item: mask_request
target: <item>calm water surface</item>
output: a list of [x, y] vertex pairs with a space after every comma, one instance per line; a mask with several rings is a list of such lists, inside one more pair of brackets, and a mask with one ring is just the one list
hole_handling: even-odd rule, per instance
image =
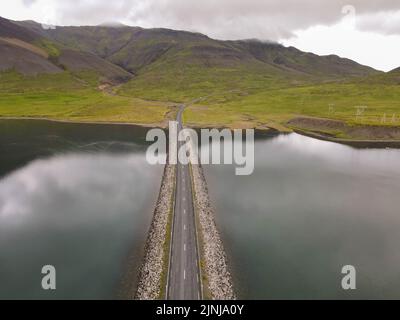
[[[256, 165], [254, 174], [248, 177], [236, 177], [232, 166], [205, 166], [210, 193], [216, 208], [218, 226], [223, 235], [241, 298], [271, 299], [352, 298], [400, 298], [400, 150], [361, 150], [291, 134], [256, 141]], [[128, 290], [132, 288], [160, 183], [162, 168], [149, 166], [145, 160], [145, 129], [127, 126], [65, 124], [42, 121], [10, 121], [0, 121], [0, 298], [76, 298], [111, 299], [117, 297], [122, 288]], [[41, 290], [41, 267], [49, 263], [57, 268], [57, 291], [48, 292]], [[357, 291], [341, 290], [341, 270], [344, 265], [354, 265], [357, 271]]]
[[[234, 168], [227, 166], [206, 166], [205, 170], [212, 198], [217, 211], [218, 226], [223, 235], [241, 298], [272, 299], [303, 299], [400, 298], [400, 150], [359, 150], [333, 143], [320, 141], [294, 134], [256, 141], [256, 162], [254, 175], [246, 177], [234, 176]], [[344, 292], [341, 287], [341, 268], [346, 265], [353, 265], [357, 271], [357, 290]]]
[[[26, 298], [31, 299], [113, 299], [133, 289], [141, 254], [161, 180], [162, 168], [147, 165], [145, 158], [145, 135], [147, 130], [131, 126], [66, 124], [43, 121], [13, 120], [2, 120], [0, 124], [0, 299]], [[55, 265], [57, 272], [57, 290], [49, 292], [41, 289], [41, 270], [44, 265]]]

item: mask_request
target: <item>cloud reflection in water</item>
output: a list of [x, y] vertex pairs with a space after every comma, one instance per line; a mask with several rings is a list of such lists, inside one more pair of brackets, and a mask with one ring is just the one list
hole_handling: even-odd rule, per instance
[[[111, 154], [85, 154], [73, 153], [34, 161], [0, 180], [0, 258], [2, 266], [0, 268], [0, 298], [10, 298], [14, 297], [29, 298], [111, 298], [113, 288], [118, 284], [122, 263], [131, 248], [141, 245], [151, 218], [152, 208], [156, 198], [162, 172], [160, 167], [150, 167], [146, 162], [143, 154], [135, 153], [115, 155]], [[52, 294], [43, 292], [40, 288], [41, 275], [40, 270], [44, 264], [52, 264], [56, 266], [58, 274], [58, 290]]]

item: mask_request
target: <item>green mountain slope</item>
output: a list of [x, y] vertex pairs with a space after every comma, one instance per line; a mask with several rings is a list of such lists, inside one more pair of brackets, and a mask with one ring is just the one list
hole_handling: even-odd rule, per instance
[[335, 56], [320, 56], [277, 44], [253, 40], [243, 41], [221, 41], [212, 39], [202, 34], [164, 29], [146, 29], [125, 26], [109, 27], [105, 26], [81, 27], [61, 27], [45, 30], [35, 23], [29, 21], [18, 24], [39, 33], [48, 39], [75, 50], [89, 52], [123, 68], [136, 76], [132, 80], [123, 85], [118, 92], [123, 95], [163, 101], [189, 101], [200, 97], [234, 91], [240, 91], [245, 94], [268, 90], [272, 88], [340, 80], [352, 77], [361, 77], [381, 73], [371, 68], [361, 65], [353, 61]]
[[9, 20], [0, 18], [0, 117], [27, 117], [74, 121], [117, 122], [126, 122], [144, 124], [164, 125], [170, 111], [169, 105], [165, 103], [143, 101], [135, 98], [117, 96], [109, 90], [109, 86], [129, 79], [133, 76], [123, 69], [91, 53], [69, 48], [63, 44], [45, 37], [34, 29], [27, 29]]
[[30, 27], [25, 27], [15, 23], [6, 19], [0, 18], [0, 70], [7, 70], [14, 69], [18, 72], [27, 75], [32, 75], [44, 73], [60, 73], [64, 71], [77, 72], [86, 71], [90, 71], [98, 74], [98, 76], [109, 81], [121, 82], [130, 79], [131, 75], [125, 70], [93, 54], [69, 48], [59, 42], [46, 38], [40, 29], [40, 25], [32, 22], [29, 23]]
[[152, 64], [166, 60], [186, 64], [196, 64], [206, 68], [253, 66], [259, 68], [262, 64], [266, 70], [276, 69], [283, 73], [302, 74], [310, 76], [321, 76], [325, 78], [355, 76], [362, 76], [377, 72], [373, 69], [359, 64], [353, 61], [335, 56], [328, 56], [322, 57], [309, 53], [305, 53], [292, 47], [288, 48], [278, 44], [255, 41], [221, 41], [212, 39], [202, 34], [164, 29], [144, 29], [137, 27], [120, 26], [114, 27], [99, 26], [75, 27], [58, 27], [54, 29], [45, 30], [29, 20], [28, 22], [19, 22], [20, 25], [40, 33], [50, 39], [62, 43], [68, 47], [90, 52], [110, 61], [134, 73], [139, 73], [139, 71]]
[[44, 38], [32, 31], [15, 24], [6, 19], [0, 18], [0, 71], [14, 69], [23, 74], [57, 73], [62, 72], [61, 68], [50, 61], [50, 54], [45, 45], [48, 41], [44, 41]]
[[[400, 69], [384, 73], [337, 56], [321, 56], [273, 43], [254, 40], [238, 41], [219, 41], [197, 33], [164, 29], [147, 29], [126, 26], [68, 27], [58, 27], [54, 29], [43, 29], [41, 25], [33, 21], [13, 22], [1, 18], [0, 49], [0, 70], [16, 70], [0, 73], [0, 116], [38, 116], [62, 119], [152, 123], [159, 123], [171, 116], [170, 103], [191, 103], [184, 115], [186, 123], [193, 126], [215, 126], [273, 128], [285, 131], [294, 129], [337, 138], [366, 139], [399, 139], [400, 123]], [[21, 77], [21, 73], [29, 76]]]

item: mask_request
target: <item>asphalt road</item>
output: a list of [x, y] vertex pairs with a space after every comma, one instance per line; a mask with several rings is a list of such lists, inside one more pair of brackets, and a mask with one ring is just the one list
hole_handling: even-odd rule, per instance
[[[167, 288], [167, 299], [172, 300], [198, 300], [202, 299], [201, 282], [199, 269], [198, 252], [196, 230], [196, 222], [194, 212], [191, 177], [188, 165], [181, 165], [178, 160], [176, 179], [177, 177], [175, 203], [172, 231], [172, 237]], [[178, 129], [182, 130], [182, 114], [185, 106], [181, 106], [177, 118], [178, 124]], [[178, 143], [178, 148], [183, 144]]]

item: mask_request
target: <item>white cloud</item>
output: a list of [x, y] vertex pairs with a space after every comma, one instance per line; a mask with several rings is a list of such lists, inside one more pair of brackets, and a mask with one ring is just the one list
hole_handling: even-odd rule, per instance
[[37, 1], [35, 0], [23, 0], [23, 4], [26, 6], [29, 6], [35, 2]]
[[332, 26], [314, 26], [304, 30], [295, 31], [295, 37], [281, 41], [284, 45], [297, 47], [301, 50], [306, 51], [313, 52], [320, 55], [326, 55], [334, 53], [340, 56], [354, 60], [362, 64], [371, 66], [379, 70], [385, 71], [389, 71], [400, 66], [400, 35], [393, 34], [391, 35], [386, 35], [375, 32], [359, 30], [356, 26], [358, 25], [357, 20], [354, 22], [348, 19], [343, 19], [342, 21]]
[[[143, 190], [152, 184], [153, 178], [159, 176], [159, 168], [148, 168], [144, 157], [134, 154], [122, 155], [114, 155], [68, 154], [34, 161], [0, 180], [0, 227], [9, 223], [13, 224], [31, 220], [33, 214], [37, 220], [42, 218], [57, 222], [64, 223], [71, 218], [69, 214], [99, 215], [99, 211], [106, 213], [118, 212], [117, 207], [130, 208], [126, 203], [140, 203], [140, 199], [144, 199]], [[140, 180], [143, 188], [135, 188]]]
[[395, 11], [388, 11], [362, 15], [357, 18], [357, 29], [363, 30], [385, 34], [393, 35], [394, 34], [400, 35], [400, 10]]
[[[0, 11], [3, 16], [14, 19], [31, 19], [53, 25], [95, 25], [105, 22], [118, 22], [145, 27], [162, 27], [201, 32], [217, 39], [231, 39], [258, 38], [262, 40], [279, 40], [316, 53], [336, 54], [348, 57], [384, 70], [399, 65], [397, 44], [400, 33], [400, 2], [396, 0], [332, 0], [328, 1], [314, 0], [206, 0], [199, 1], [187, 0], [79, 0], [15, 0], [12, 5], [1, 2]], [[356, 27], [345, 34], [341, 25], [341, 21], [343, 17], [342, 8], [350, 3], [356, 10]]]
[[[339, 21], [342, 16], [342, 8], [350, 3], [356, 9], [358, 14], [372, 17], [373, 24], [368, 25], [384, 25], [387, 17], [386, 12], [400, 10], [400, 3], [396, 0], [382, 0], [378, 2], [374, 0], [333, 0], [329, 1], [311, 0], [216, 0], [191, 1], [187, 0], [78, 0], [17, 0], [13, 6], [0, 4], [1, 11], [6, 13], [12, 11], [14, 17], [18, 16], [18, 11], [22, 8], [21, 16], [25, 18], [27, 7], [32, 18], [39, 20], [52, 20], [52, 24], [73, 25], [93, 25], [112, 20], [150, 27], [166, 27], [178, 29], [195, 30], [217, 38], [226, 39], [251, 38], [257, 37], [263, 39], [275, 40], [293, 35], [294, 30], [305, 29], [318, 24], [325, 25], [331, 25]], [[14, 6], [15, 10], [7, 9]]]

